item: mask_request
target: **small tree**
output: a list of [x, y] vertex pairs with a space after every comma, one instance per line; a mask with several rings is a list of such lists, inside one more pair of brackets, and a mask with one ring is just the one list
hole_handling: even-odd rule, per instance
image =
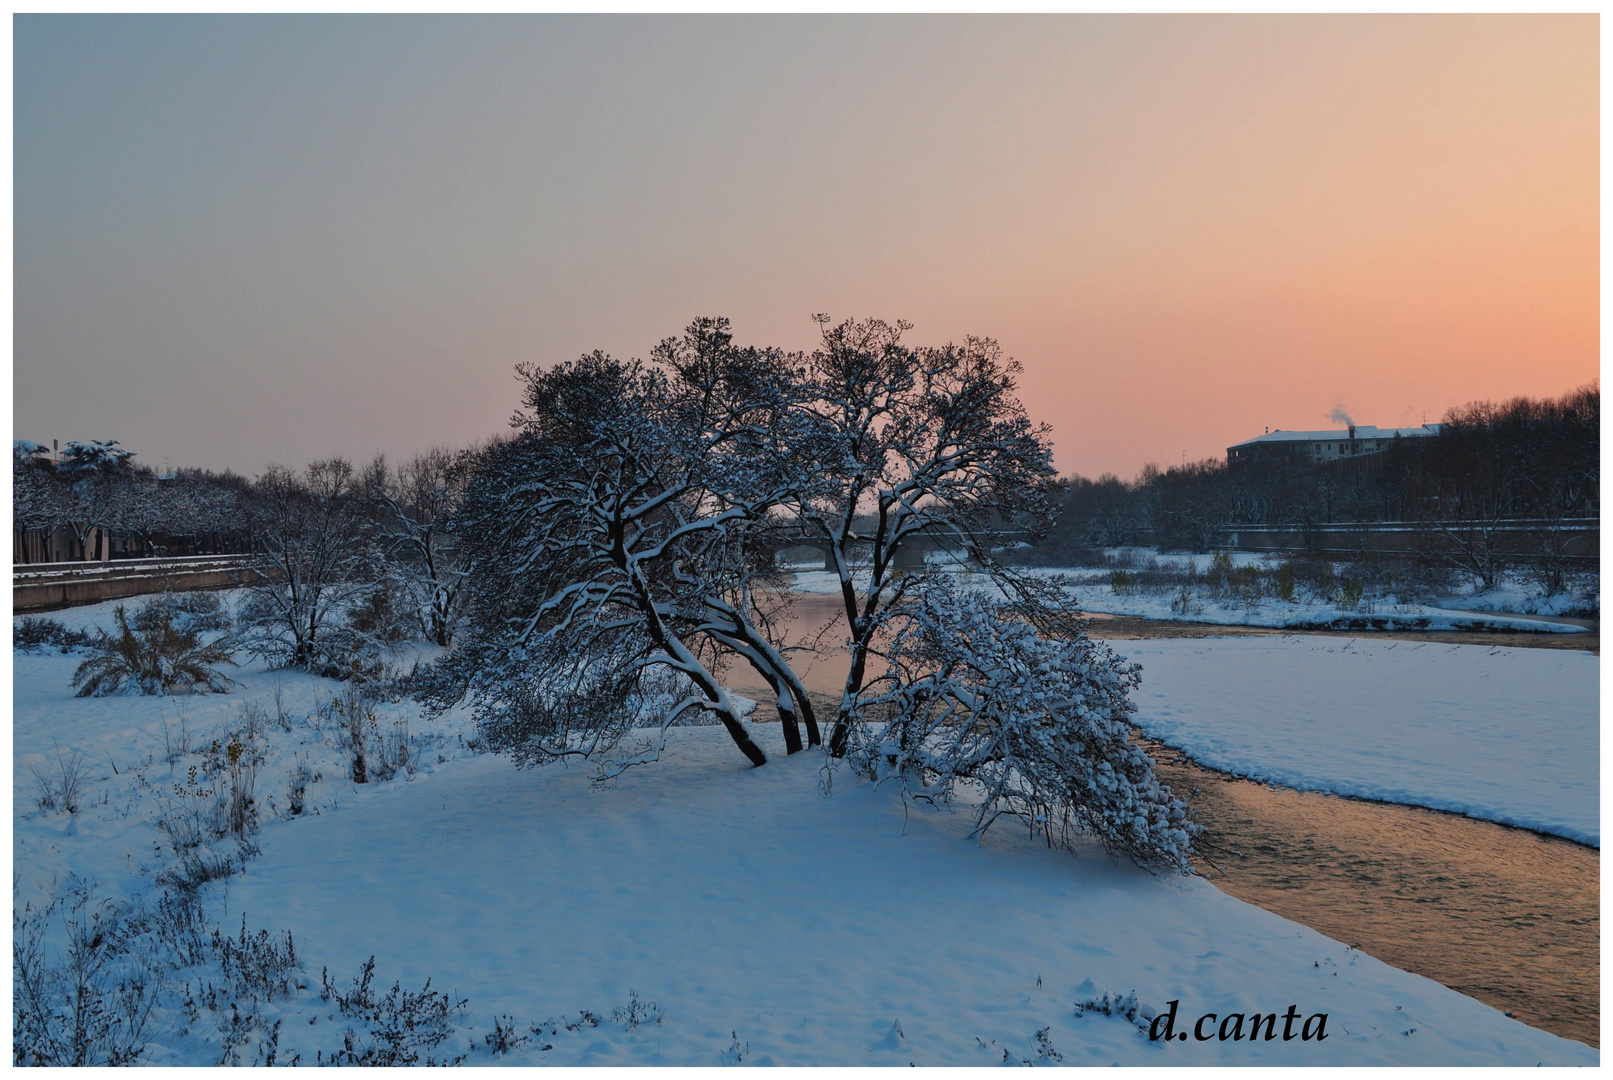
[[449, 531], [449, 523], [462, 504], [469, 465], [457, 454], [436, 448], [405, 463], [389, 474], [379, 496], [383, 510], [379, 527], [382, 541], [426, 639], [440, 646], [450, 646], [462, 604], [462, 572], [459, 562], [459, 546]]
[[247, 641], [255, 650], [288, 665], [333, 674], [347, 674], [350, 656], [357, 643], [352, 629], [342, 617], [375, 581], [377, 558], [372, 546], [371, 493], [347, 460], [335, 458], [312, 463], [302, 475], [271, 465], [253, 486], [251, 510], [258, 543], [251, 565], [255, 580], [241, 617]]

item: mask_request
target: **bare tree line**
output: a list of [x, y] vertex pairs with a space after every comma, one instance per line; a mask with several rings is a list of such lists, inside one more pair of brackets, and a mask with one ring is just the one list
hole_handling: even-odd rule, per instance
[[1500, 403], [1478, 402], [1449, 410], [1436, 436], [1400, 439], [1384, 452], [1346, 461], [1323, 463], [1272, 456], [1231, 467], [1218, 458], [1162, 469], [1149, 465], [1130, 483], [1108, 474], [1093, 480], [1077, 476], [1062, 482], [1058, 544], [1097, 546], [1153, 543], [1167, 550], [1211, 551], [1227, 527], [1281, 526], [1304, 530], [1326, 525], [1402, 522], [1417, 524], [1439, 541], [1428, 548], [1492, 584], [1509, 554], [1496, 537], [1506, 522], [1532, 521], [1528, 557], [1560, 574], [1564, 564], [1565, 520], [1599, 515], [1599, 386], [1592, 384], [1555, 399], [1516, 398]]

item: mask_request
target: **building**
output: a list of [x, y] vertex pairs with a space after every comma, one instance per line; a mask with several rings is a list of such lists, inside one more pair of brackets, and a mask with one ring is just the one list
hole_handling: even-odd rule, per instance
[[1437, 433], [1441, 424], [1426, 424], [1420, 427], [1384, 429], [1369, 425], [1351, 425], [1343, 430], [1301, 431], [1284, 431], [1280, 429], [1229, 447], [1227, 451], [1228, 466], [1236, 466], [1283, 458], [1317, 464], [1353, 459], [1382, 452], [1399, 439], [1431, 436]]

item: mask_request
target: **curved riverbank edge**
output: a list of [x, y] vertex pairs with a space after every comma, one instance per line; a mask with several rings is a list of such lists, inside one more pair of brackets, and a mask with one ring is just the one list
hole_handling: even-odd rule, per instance
[[1500, 826], [1571, 843], [1599, 853], [1599, 835], [1582, 834], [1569, 827], [1532, 822], [1506, 813], [1462, 803], [1458, 800], [1442, 800], [1413, 792], [1389, 793], [1331, 781], [1302, 779], [1296, 782], [1291, 778], [1226, 767], [1194, 757], [1190, 750], [1150, 736], [1144, 736], [1148, 742], [1176, 754], [1201, 769], [1214, 772], [1229, 779], [1246, 781], [1291, 791], [1332, 796], [1356, 802], [1420, 809]]
[[1432, 808], [1291, 788], [1221, 772], [1155, 740], [1146, 740], [1161, 778], [1187, 800], [1208, 833], [1201, 873], [1227, 893], [1322, 932], [1396, 966], [1441, 983], [1541, 1029], [1599, 1048], [1599, 850], [1565, 838]]

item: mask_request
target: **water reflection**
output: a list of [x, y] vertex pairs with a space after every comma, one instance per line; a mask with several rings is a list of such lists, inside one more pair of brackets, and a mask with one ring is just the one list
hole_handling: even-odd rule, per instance
[[1227, 893], [1295, 920], [1403, 969], [1424, 975], [1553, 1033], [1599, 1046], [1599, 851], [1568, 841], [1422, 808], [1368, 802], [1235, 780], [1187, 761], [1173, 751], [1154, 747], [1159, 772], [1178, 794], [1187, 795], [1197, 818], [1207, 826], [1216, 866], [1200, 869]]

